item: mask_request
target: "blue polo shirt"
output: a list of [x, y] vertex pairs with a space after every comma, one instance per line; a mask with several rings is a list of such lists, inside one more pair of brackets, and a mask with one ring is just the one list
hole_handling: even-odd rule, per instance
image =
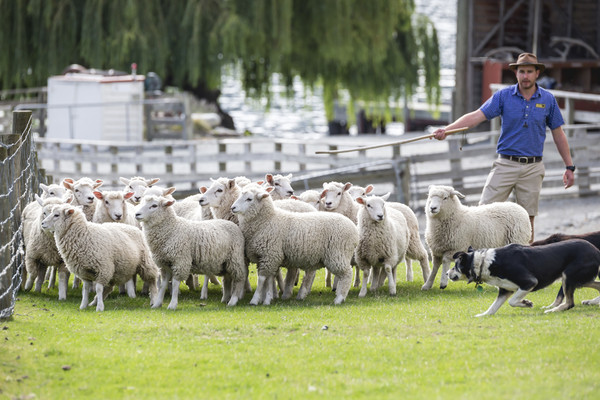
[[555, 98], [550, 92], [536, 85], [537, 89], [530, 100], [526, 100], [518, 90], [518, 83], [498, 91], [483, 104], [480, 109], [488, 120], [498, 116], [502, 118], [501, 132], [497, 146], [497, 153], [516, 156], [542, 156], [547, 126], [552, 130], [564, 124], [562, 116]]

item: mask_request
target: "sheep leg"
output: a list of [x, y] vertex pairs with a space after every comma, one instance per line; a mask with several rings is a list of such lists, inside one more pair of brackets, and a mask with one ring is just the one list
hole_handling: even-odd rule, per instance
[[371, 279], [371, 284], [370, 289], [372, 292], [376, 291], [379, 287], [381, 282], [380, 279], [381, 269], [382, 268], [373, 266], [372, 268], [373, 272], [373, 275]]
[[194, 274], [190, 274], [185, 281], [187, 286], [188, 286], [189, 290], [193, 290], [197, 288], [197, 285], [194, 285]]
[[46, 271], [47, 267], [42, 265], [38, 263], [38, 270], [37, 277], [35, 281], [35, 292], [41, 292], [46, 273]]
[[149, 293], [150, 283], [146, 281], [143, 284], [141, 292], [141, 295], [145, 296], [150, 294]]
[[171, 300], [168, 306], [169, 311], [170, 310], [174, 310], [176, 309], [178, 304], [179, 286], [181, 281], [179, 280], [174, 276], [173, 276], [171, 280], [172, 282], [171, 296]]
[[386, 272], [385, 267], [380, 267], [378, 288], [382, 287], [384, 284], [387, 277], [387, 273]]
[[231, 276], [227, 275], [225, 275], [223, 279], [222, 292], [222, 297], [221, 302], [224, 303], [228, 303], [231, 298], [232, 294], [232, 281]]
[[332, 283], [331, 278], [332, 275], [330, 271], [328, 270], [326, 270], [325, 275], [326, 282], [325, 285], [327, 287], [332, 287]]
[[171, 276], [171, 272], [166, 270], [162, 270], [161, 277], [161, 283], [159, 292], [158, 292], [156, 300], [153, 305], [152, 308], [157, 308], [161, 307], [163, 302], [167, 287]]
[[82, 289], [82, 300], [80, 305], [80, 309], [82, 310], [86, 308], [88, 306], [89, 302], [89, 294], [91, 285], [91, 281], [84, 280], [83, 282]]
[[389, 289], [389, 294], [392, 296], [396, 296], [396, 281], [394, 275], [394, 268], [389, 264], [385, 264], [385, 271], [387, 276]]
[[244, 289], [244, 281], [240, 280], [236, 281], [232, 279], [230, 285], [231, 283], [231, 297], [228, 303], [227, 304], [228, 307], [235, 306], [243, 295]]
[[355, 265], [354, 269], [355, 273], [354, 278], [354, 287], [360, 287], [360, 270], [357, 265], [356, 267]]
[[214, 284], [214, 285], [221, 286], [221, 283], [216, 275], [212, 274], [208, 274], [210, 282]]
[[265, 282], [268, 278], [264, 275], [259, 274], [258, 277], [257, 282], [257, 286], [253, 296], [250, 302], [250, 305], [258, 305], [261, 299], [264, 290]]
[[131, 279], [125, 283], [126, 290], [129, 297], [132, 298], [136, 298], [135, 287], [133, 279]]
[[[29, 270], [32, 271], [27, 275], [27, 279], [25, 285], [24, 290], [28, 291], [32, 289], [33, 285], [36, 280], [37, 276], [37, 270], [38, 272], [37, 266], [29, 266]], [[26, 266], [30, 261], [26, 260]]]
[[126, 283], [124, 284], [120, 284], [119, 287], [119, 295], [123, 295], [128, 294], [127, 284]]
[[352, 269], [351, 267], [345, 271], [340, 269], [340, 273], [336, 273], [336, 277], [340, 278], [339, 279], [338, 286], [336, 293], [336, 297], [334, 301], [334, 304], [338, 305], [344, 302], [350, 289], [352, 282]]
[[288, 267], [285, 279], [285, 284], [283, 293], [281, 298], [285, 300], [291, 298], [295, 284], [295, 282], [298, 276], [298, 269], [293, 267]]
[[[66, 300], [67, 295], [67, 291], [69, 276], [70, 275], [68, 271], [63, 267], [62, 270], [58, 271], [58, 300]], [[58, 267], [54, 268], [58, 269]]]
[[[279, 298], [279, 291], [277, 286], [278, 286], [274, 279], [272, 280], [273, 294], [273, 299], [275, 299]], [[278, 270], [279, 275], [283, 280], [282, 276], [281, 272], [282, 271]], [[280, 286], [282, 293], [285, 286], [285, 283], [284, 286]]]
[[451, 254], [447, 253], [443, 255], [442, 262], [442, 272], [440, 282], [440, 289], [444, 289], [447, 287], [448, 283], [448, 273], [447, 273], [450, 268], [450, 266], [453, 261]]
[[413, 274], [412, 261], [410, 258], [406, 257], [405, 257], [404, 261], [406, 266], [406, 281], [408, 282], [412, 282], [414, 279]]
[[278, 269], [276, 275], [277, 284], [280, 290], [283, 291], [285, 287], [285, 285], [283, 277], [280, 269]]
[[72, 285], [72, 289], [76, 289], [79, 288], [80, 284], [81, 281], [79, 277], [75, 276], [74, 277]]
[[204, 282], [202, 286], [201, 291], [200, 299], [202, 300], [206, 300], [208, 297], [208, 287], [209, 281], [210, 279], [208, 275], [204, 275]]
[[431, 271], [430, 272], [429, 260], [426, 254], [421, 258], [419, 259], [419, 263], [421, 268], [424, 282], [426, 282], [429, 276]]
[[263, 304], [266, 305], [270, 305], [271, 301], [273, 300], [274, 294], [277, 291], [275, 279], [273, 276], [269, 276], [268, 278], [267, 276], [266, 289]]
[[370, 278], [370, 273], [371, 267], [363, 269], [363, 278], [361, 288], [358, 297], [361, 298], [366, 296], [367, 290], [367, 285]]
[[316, 270], [306, 270], [304, 276], [301, 286], [298, 293], [297, 298], [299, 300], [304, 300], [307, 296], [311, 289], [316, 275]]
[[96, 283], [96, 294], [95, 298], [97, 303], [96, 310], [97, 312], [102, 311], [104, 311], [104, 301], [103, 303], [104, 297], [103, 293], [104, 289], [104, 287], [101, 283]]
[[53, 266], [49, 268], [48, 267], [47, 273], [49, 282], [48, 285], [48, 289], [54, 289], [56, 280], [57, 271], [57, 267]]
[[428, 277], [425, 283], [422, 287], [421, 290], [427, 290], [431, 289], [434, 283], [437, 273], [442, 262], [442, 257], [440, 256], [434, 256], [433, 259], [433, 263], [431, 272]]

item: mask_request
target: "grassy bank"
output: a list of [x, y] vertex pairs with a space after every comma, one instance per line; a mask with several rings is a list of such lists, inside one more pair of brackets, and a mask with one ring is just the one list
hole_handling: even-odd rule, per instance
[[481, 292], [463, 283], [450, 282], [448, 289], [421, 292], [422, 280], [407, 284], [400, 278], [397, 297], [389, 297], [385, 288], [362, 299], [357, 299], [358, 289], [352, 289], [345, 305], [333, 306], [333, 294], [325, 286], [322, 271], [316, 278], [313, 290], [305, 302], [277, 300], [273, 306], [250, 307], [248, 293], [237, 307], [229, 308], [220, 303], [220, 288], [212, 286], [207, 301], [199, 301], [199, 293], [182, 289], [178, 310], [151, 310], [147, 298], [131, 299], [113, 294], [105, 302], [106, 312], [96, 313], [93, 307], [79, 312], [80, 292], [69, 288], [68, 301], [58, 303], [56, 290], [20, 294], [13, 320], [0, 324], [2, 331], [0, 354], [0, 398], [78, 399], [119, 398], [131, 399], [220, 398], [362, 398], [515, 398], [591, 398], [599, 384], [600, 356], [596, 345], [600, 324], [599, 308], [579, 305], [582, 299], [595, 297], [597, 292], [587, 289], [576, 291], [577, 306], [568, 312], [546, 315], [540, 307], [553, 301], [558, 285], [530, 295], [534, 309], [516, 309], [506, 305], [493, 317], [477, 318], [473, 316], [487, 309], [496, 296], [496, 289], [488, 286]]

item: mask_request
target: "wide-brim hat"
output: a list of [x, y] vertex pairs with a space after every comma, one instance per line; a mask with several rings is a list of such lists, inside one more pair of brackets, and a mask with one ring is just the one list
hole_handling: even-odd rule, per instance
[[534, 66], [542, 72], [545, 70], [545, 65], [538, 62], [536, 55], [529, 53], [523, 53], [518, 56], [517, 62], [509, 64], [509, 68], [514, 71], [521, 66], [530, 66], [528, 65]]

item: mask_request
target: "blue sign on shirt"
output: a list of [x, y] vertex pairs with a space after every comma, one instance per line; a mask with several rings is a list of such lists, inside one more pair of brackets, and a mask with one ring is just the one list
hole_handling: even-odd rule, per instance
[[498, 91], [483, 104], [480, 109], [488, 120], [498, 116], [502, 117], [501, 132], [496, 150], [500, 154], [519, 156], [542, 156], [547, 126], [552, 130], [564, 124], [561, 113], [555, 98], [550, 92], [538, 86], [536, 91], [530, 100], [526, 100], [518, 90], [518, 83]]

